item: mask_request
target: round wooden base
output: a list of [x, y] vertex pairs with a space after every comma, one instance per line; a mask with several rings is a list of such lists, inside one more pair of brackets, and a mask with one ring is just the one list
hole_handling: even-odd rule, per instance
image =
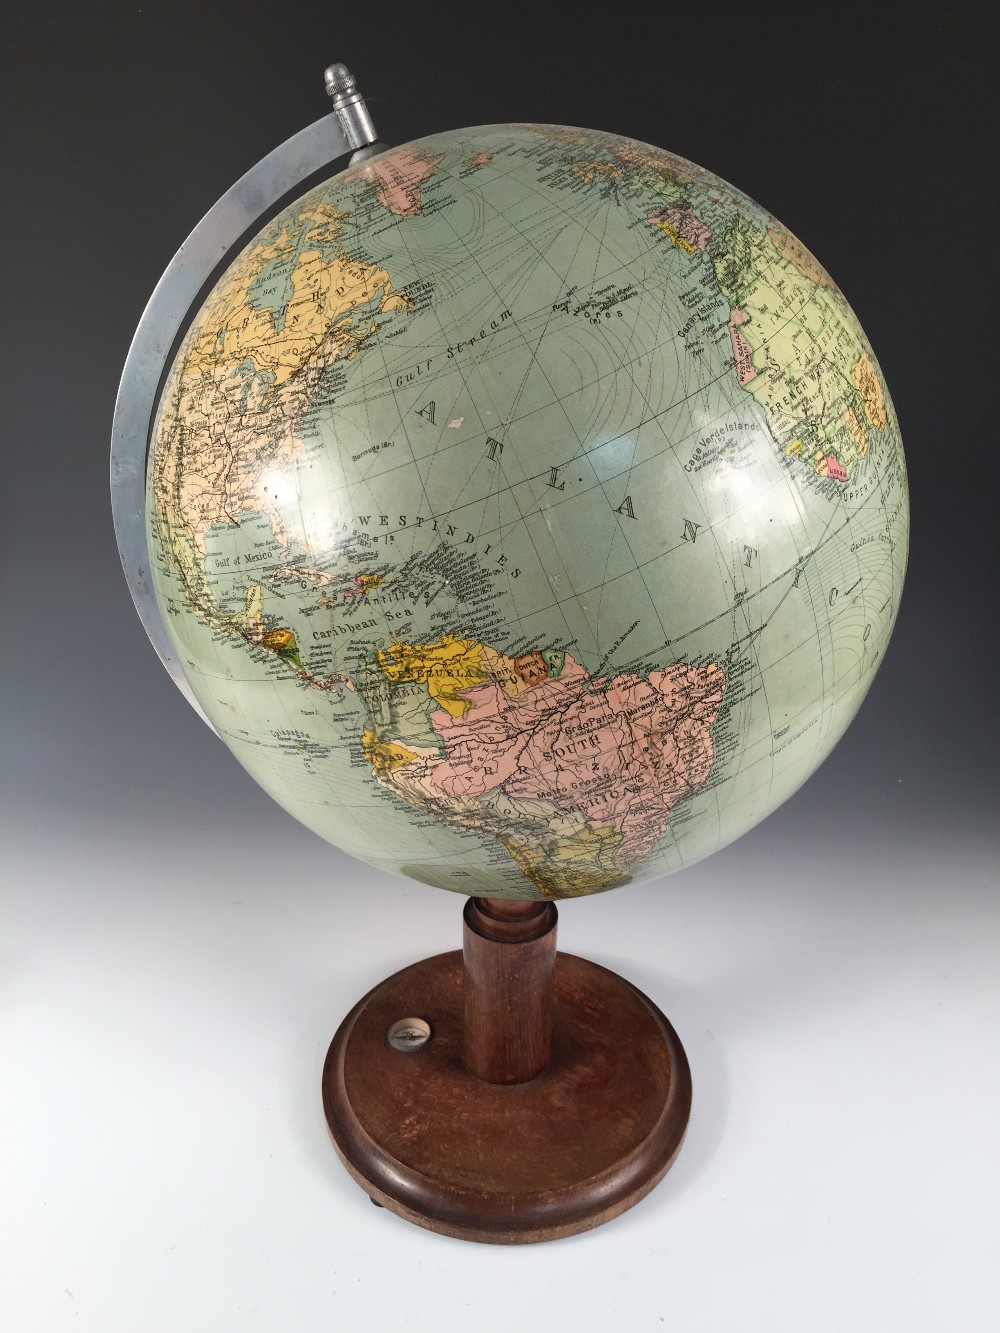
[[[587, 1230], [621, 1214], [647, 1194], [666, 1173], [682, 1141], [690, 1112], [691, 1084], [688, 1063], [676, 1033], [656, 1005], [621, 977], [584, 959], [560, 953], [556, 957], [551, 1061], [543, 1073], [526, 1083], [507, 1085], [485, 1082], [467, 1071], [462, 1062], [463, 1006], [463, 955], [458, 950], [421, 961], [384, 980], [359, 1002], [342, 1023], [329, 1049], [323, 1076], [324, 1108], [334, 1144], [348, 1171], [376, 1203], [425, 1228], [470, 1241], [520, 1243], [554, 1239]], [[404, 1017], [425, 1019], [433, 1035], [421, 1049], [401, 1051], [388, 1044], [387, 1029]]]

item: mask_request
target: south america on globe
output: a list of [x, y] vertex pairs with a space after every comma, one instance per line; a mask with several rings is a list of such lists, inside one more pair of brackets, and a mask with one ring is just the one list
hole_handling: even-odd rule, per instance
[[905, 466], [896, 418], [876, 358], [839, 288], [801, 243], [744, 193], [686, 160], [628, 138], [556, 125], [498, 125], [437, 134], [361, 162], [291, 203], [237, 256], [196, 314], [164, 384], [149, 450], [147, 525], [155, 592], [186, 676], [207, 716], [241, 763], [282, 806], [324, 838], [376, 866], [460, 893], [495, 898], [562, 898], [597, 892], [677, 870], [726, 845], [790, 797], [830, 751], [861, 704], [891, 635], [905, 571], [908, 519]]

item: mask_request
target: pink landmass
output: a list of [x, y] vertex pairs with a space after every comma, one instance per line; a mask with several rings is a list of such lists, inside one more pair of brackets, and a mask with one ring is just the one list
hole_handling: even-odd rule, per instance
[[649, 213], [647, 219], [652, 224], [666, 223], [681, 240], [685, 241], [695, 250], [704, 251], [712, 237], [711, 229], [698, 218], [690, 204], [679, 204], [666, 206]]
[[464, 165], [468, 168], [473, 169], [480, 168], [490, 164], [493, 159], [493, 154], [489, 152], [480, 152], [465, 161]]
[[501, 787], [512, 799], [543, 800], [563, 810], [582, 812], [593, 828], [611, 827], [624, 837], [615, 857], [623, 867], [646, 859], [667, 831], [669, 811], [706, 781], [714, 763], [711, 731], [725, 687], [725, 675], [718, 666], [697, 667], [678, 664], [642, 677], [630, 673], [595, 683], [568, 654], [562, 673], [513, 698], [492, 680], [462, 693], [471, 707], [459, 719], [440, 709], [431, 714], [431, 723], [444, 742], [447, 757], [432, 768], [432, 783], [446, 796], [480, 797]]
[[847, 481], [847, 472], [839, 461], [835, 455], [831, 454], [826, 456], [826, 475], [837, 482], [843, 483]]
[[432, 155], [419, 148], [400, 148], [380, 155], [362, 168], [360, 174], [376, 186], [376, 197], [381, 205], [396, 216], [414, 216], [421, 212], [421, 187], [432, 176], [445, 154]]
[[759, 373], [752, 360], [752, 351], [746, 337], [742, 334], [740, 326], [749, 320], [749, 315], [743, 309], [735, 308], [731, 312], [728, 324], [735, 360], [737, 376], [741, 386], [745, 385], [756, 377]]

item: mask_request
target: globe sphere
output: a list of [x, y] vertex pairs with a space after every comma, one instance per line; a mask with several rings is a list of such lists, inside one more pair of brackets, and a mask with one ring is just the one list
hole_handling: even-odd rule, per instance
[[884, 652], [899, 604], [909, 532], [905, 468], [896, 417], [878, 363], [842, 292], [801, 242], [743, 192], [682, 158], [627, 138], [557, 125], [495, 125], [433, 135], [361, 162], [287, 205], [238, 255], [197, 312], [164, 384], [150, 447], [147, 526], [155, 593], [190, 685], [222, 739], [263, 788], [312, 831], [371, 864], [453, 891], [499, 898], [561, 898], [601, 891], [680, 869], [730, 842], [775, 809], [819, 766], [857, 711]]

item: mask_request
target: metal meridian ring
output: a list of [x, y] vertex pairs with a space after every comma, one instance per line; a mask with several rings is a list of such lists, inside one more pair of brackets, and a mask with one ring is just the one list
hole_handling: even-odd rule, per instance
[[151, 585], [145, 518], [148, 447], [161, 379], [176, 338], [204, 284], [241, 238], [300, 182], [349, 153], [372, 144], [376, 138], [370, 118], [359, 124], [358, 118], [334, 111], [283, 142], [241, 177], [206, 214], [179, 249], [159, 281], [143, 313], [128, 354], [118, 392], [112, 432], [111, 485], [113, 519], [120, 556], [134, 604], [148, 636], [171, 678], [206, 723], [212, 726], [193, 693], [176, 658]]

